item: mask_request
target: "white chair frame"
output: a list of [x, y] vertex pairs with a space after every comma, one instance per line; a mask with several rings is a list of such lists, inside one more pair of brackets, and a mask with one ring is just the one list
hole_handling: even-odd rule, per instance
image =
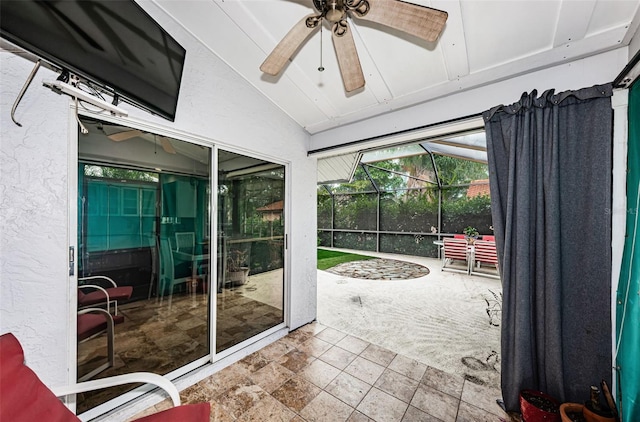
[[[107, 290], [99, 285], [87, 284], [82, 285], [78, 284], [78, 289], [88, 288], [92, 288], [100, 290], [104, 293], [106, 297], [107, 307], [107, 311], [111, 310], [110, 309], [110, 304], [113, 303], [114, 305], [114, 315], [118, 315], [118, 305], [116, 300], [110, 300]], [[114, 288], [118, 287], [117, 283], [109, 277], [100, 275], [98, 276], [90, 276], [86, 277], [78, 278], [78, 282], [91, 280], [95, 280], [99, 279], [106, 280], [111, 283]], [[87, 306], [96, 306], [94, 304]], [[87, 307], [82, 307], [79, 309], [83, 309]]]
[[[114, 358], [114, 323], [111, 314], [106, 310], [99, 308], [86, 308], [78, 311], [78, 315], [89, 313], [101, 313], [105, 315], [107, 323], [107, 327], [106, 331], [107, 337], [107, 351], [108, 361], [79, 378], [78, 381], [85, 381], [90, 379], [99, 373], [109, 368], [114, 366], [115, 359]], [[79, 342], [81, 343], [87, 341], [103, 333], [105, 331], [101, 331]]]

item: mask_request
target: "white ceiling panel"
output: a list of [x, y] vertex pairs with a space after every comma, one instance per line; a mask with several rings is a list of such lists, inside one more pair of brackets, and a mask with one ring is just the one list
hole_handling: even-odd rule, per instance
[[595, 34], [618, 27], [627, 25], [632, 17], [637, 14], [638, 8], [637, 2], [633, 2], [614, 0], [596, 2], [595, 8], [588, 25], [587, 36]]
[[560, 2], [542, 1], [533, 2], [537, 7], [525, 7], [527, 3], [520, 1], [485, 1], [473, 2], [462, 2], [462, 11], [471, 72], [495, 67], [502, 64], [511, 62], [515, 59], [536, 54], [549, 48], [553, 42]]
[[372, 46], [393, 44], [393, 48], [387, 50], [375, 48], [368, 50], [375, 64], [375, 69], [364, 68], [365, 76], [377, 70], [381, 74], [393, 96], [402, 96], [423, 88], [447, 81], [448, 77], [441, 52], [436, 43], [431, 43], [412, 37], [404, 36], [398, 31], [385, 31], [375, 28], [358, 26], [358, 30], [367, 46]]
[[[278, 76], [269, 76], [258, 70], [261, 64], [286, 33], [305, 16], [315, 13], [313, 0], [152, 0], [221, 59], [311, 134], [379, 115], [457, 92], [599, 53], [628, 44], [638, 28], [640, 0], [418, 0], [411, 2], [447, 11], [448, 19], [439, 40], [430, 43], [384, 26], [359, 19], [349, 20], [366, 83], [364, 88], [350, 93], [345, 92], [334, 52], [329, 24], [325, 23], [322, 34], [322, 72], [317, 71], [320, 64], [321, 38], [319, 30], [302, 46]], [[383, 7], [397, 0], [377, 0], [373, 5]]]

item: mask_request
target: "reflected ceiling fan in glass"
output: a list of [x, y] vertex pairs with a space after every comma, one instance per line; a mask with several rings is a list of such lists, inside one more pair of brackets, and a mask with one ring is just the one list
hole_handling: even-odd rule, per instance
[[276, 46], [260, 67], [261, 71], [274, 76], [280, 72], [295, 53], [322, 24], [322, 20], [326, 19], [332, 26], [332, 38], [345, 90], [349, 92], [365, 87], [365, 80], [347, 17], [372, 22], [404, 32], [430, 42], [435, 42], [441, 34], [448, 16], [447, 12], [397, 0], [313, 0], [314, 7], [321, 13], [307, 16], [295, 25]]
[[132, 129], [134, 130], [128, 130], [117, 132], [112, 133], [114, 134], [107, 134], [107, 137], [111, 140], [115, 142], [121, 142], [130, 139], [138, 137], [146, 138], [152, 136], [155, 143], [158, 139], [164, 151], [170, 154], [176, 154], [176, 151], [171, 142], [170, 139], [164, 136], [144, 132], [140, 130]]

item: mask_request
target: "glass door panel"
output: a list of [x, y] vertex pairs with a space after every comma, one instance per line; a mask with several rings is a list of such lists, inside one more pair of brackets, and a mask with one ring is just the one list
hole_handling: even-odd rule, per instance
[[283, 322], [284, 318], [284, 215], [285, 168], [281, 165], [250, 157], [225, 151], [218, 151], [218, 247], [216, 352], [220, 352]]
[[[209, 335], [211, 331], [210, 313], [209, 240], [210, 236], [211, 148], [83, 117], [83, 123], [90, 132], [86, 135], [78, 134], [79, 167], [78, 172], [78, 254], [79, 258], [78, 271], [79, 296], [77, 373], [79, 380], [93, 379], [140, 371], [146, 371], [165, 375], [211, 354]], [[84, 394], [78, 398], [78, 414], [121, 394], [135, 385]], [[84, 313], [90, 308], [100, 310], [88, 312], [106, 321], [106, 315], [99, 309], [108, 310], [114, 323], [112, 340], [100, 327], [92, 330]], [[110, 290], [112, 303], [107, 304], [103, 296], [94, 302], [82, 295], [100, 295], [99, 291], [86, 285], [98, 285], [107, 289], [109, 281], [95, 276], [107, 276], [122, 288], [118, 291]], [[113, 354], [111, 363], [108, 345], [112, 341]]]

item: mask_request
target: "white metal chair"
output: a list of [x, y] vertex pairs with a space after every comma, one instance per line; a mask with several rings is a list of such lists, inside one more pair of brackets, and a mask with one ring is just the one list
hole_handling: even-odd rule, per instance
[[77, 342], [81, 343], [100, 335], [106, 331], [107, 343], [107, 361], [101, 365], [87, 373], [79, 377], [78, 381], [85, 381], [92, 378], [96, 375], [114, 365], [114, 322], [110, 313], [106, 310], [98, 308], [87, 308], [78, 311], [77, 322]]
[[[108, 312], [112, 303], [114, 306], [114, 315], [118, 316], [118, 301], [125, 301], [131, 298], [133, 291], [133, 286], [118, 286], [114, 280], [106, 276], [96, 276], [82, 277], [78, 278], [78, 308], [81, 309], [100, 304], [105, 303]], [[89, 281], [93, 284], [81, 284]], [[101, 281], [103, 285], [96, 284]], [[86, 290], [92, 290], [86, 294]]]
[[59, 397], [131, 383], [144, 383], [150, 385], [139, 387], [140, 391], [149, 391], [155, 386], [159, 387], [169, 395], [174, 407], [144, 417], [137, 420], [149, 422], [187, 421], [194, 422], [208, 422], [210, 418], [210, 403], [206, 402], [194, 404], [182, 405], [178, 390], [172, 382], [158, 374], [138, 372], [51, 388], [47, 387], [30, 368], [26, 366], [24, 352], [18, 339], [11, 333], [0, 335], [0, 389], [2, 396], [0, 403], [0, 421], [41, 421], [80, 422], [79, 418], [67, 408]]

